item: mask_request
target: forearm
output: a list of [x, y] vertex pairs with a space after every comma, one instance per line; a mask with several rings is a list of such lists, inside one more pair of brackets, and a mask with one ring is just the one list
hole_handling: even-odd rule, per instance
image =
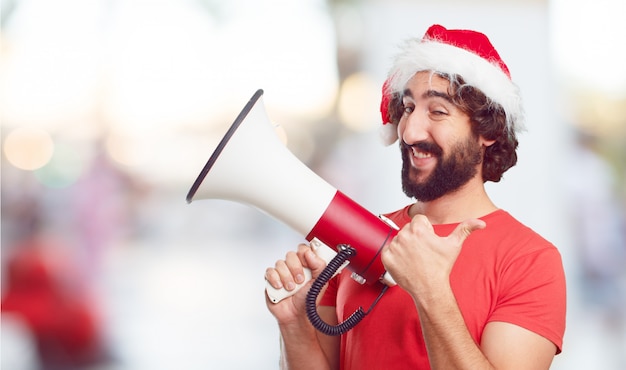
[[444, 289], [440, 289], [426, 297], [422, 296], [414, 299], [417, 308], [430, 362], [432, 369], [493, 369], [493, 367], [469, 333], [453, 293], [448, 286]]
[[281, 349], [280, 370], [305, 370], [309, 369], [314, 370], [326, 370], [330, 369], [327, 359], [318, 340], [317, 333], [307, 320], [306, 322], [293, 323], [288, 325], [280, 325], [281, 341]]

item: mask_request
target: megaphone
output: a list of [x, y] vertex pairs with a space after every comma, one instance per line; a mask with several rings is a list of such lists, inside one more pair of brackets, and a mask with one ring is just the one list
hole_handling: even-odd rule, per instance
[[[391, 222], [373, 214], [342, 193], [316, 174], [294, 156], [280, 140], [268, 118], [262, 99], [263, 90], [258, 89], [237, 117], [220, 142], [193, 184], [186, 197], [187, 203], [201, 199], [220, 199], [233, 201], [254, 207], [289, 226], [311, 242], [317, 254], [328, 262], [337, 251], [331, 249], [341, 245], [349, 245], [356, 251], [347, 264], [357, 282], [372, 284], [382, 282], [388, 285], [396, 285], [385, 269], [380, 258], [381, 249], [390, 242], [397, 233], [397, 228]], [[305, 283], [299, 284], [297, 289], [288, 292], [284, 289], [276, 290], [268, 284], [267, 293], [271, 301], [275, 303], [296, 292], [298, 288], [310, 280], [310, 271], [306, 272]]]

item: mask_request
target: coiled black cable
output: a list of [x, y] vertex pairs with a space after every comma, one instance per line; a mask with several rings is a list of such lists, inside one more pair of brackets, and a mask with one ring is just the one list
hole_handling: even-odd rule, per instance
[[344, 263], [348, 259], [356, 254], [356, 250], [348, 245], [343, 244], [339, 246], [339, 253], [330, 261], [326, 267], [313, 283], [306, 297], [306, 312], [310, 322], [319, 331], [330, 336], [338, 336], [343, 334], [350, 330], [355, 326], [367, 315], [389, 287], [385, 285], [382, 291], [367, 312], [363, 311], [361, 306], [343, 322], [333, 326], [326, 323], [319, 315], [317, 311], [317, 298], [325, 284], [333, 277], [335, 273]]

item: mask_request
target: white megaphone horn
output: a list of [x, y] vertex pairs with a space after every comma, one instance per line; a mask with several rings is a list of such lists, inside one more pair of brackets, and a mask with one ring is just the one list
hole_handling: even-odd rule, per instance
[[[314, 248], [322, 243], [333, 248], [348, 244], [357, 251], [347, 264], [357, 281], [371, 283], [382, 281], [389, 285], [395, 284], [382, 265], [379, 254], [382, 249], [397, 233], [396, 227], [371, 213], [326, 182], [295, 157], [279, 139], [269, 121], [262, 100], [263, 90], [257, 90], [226, 133], [193, 184], [187, 196], [187, 202], [200, 199], [223, 199], [251, 205], [293, 228], [311, 242]], [[268, 285], [266, 294], [274, 304], [297, 291], [277, 290]], [[315, 252], [327, 262], [337, 253], [323, 246]], [[306, 272], [306, 280], [310, 280], [310, 271]]]

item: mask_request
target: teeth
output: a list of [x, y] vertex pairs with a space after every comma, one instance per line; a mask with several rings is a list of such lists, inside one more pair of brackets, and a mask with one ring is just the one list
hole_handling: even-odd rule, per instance
[[412, 149], [413, 156], [417, 158], [429, 158], [433, 156], [431, 155], [433, 154], [424, 152], [418, 151], [414, 146]]

